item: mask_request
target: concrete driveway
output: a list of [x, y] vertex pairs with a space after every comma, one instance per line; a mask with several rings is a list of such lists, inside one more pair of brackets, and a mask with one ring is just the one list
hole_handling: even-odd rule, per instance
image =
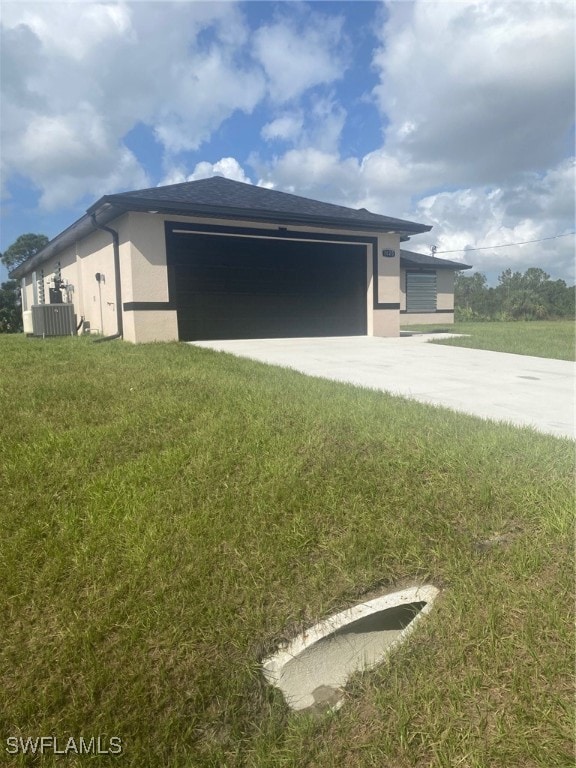
[[380, 390], [489, 419], [530, 427], [545, 433], [575, 439], [574, 402], [574, 364], [564, 361], [432, 344], [426, 343], [434, 334], [395, 338], [355, 337], [215, 341], [193, 343], [199, 346], [293, 369], [306, 374]]

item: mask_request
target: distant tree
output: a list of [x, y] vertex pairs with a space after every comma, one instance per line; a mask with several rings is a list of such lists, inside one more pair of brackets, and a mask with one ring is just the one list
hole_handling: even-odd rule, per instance
[[16, 241], [5, 250], [0, 256], [0, 260], [9, 270], [13, 269], [46, 246], [49, 242], [49, 238], [42, 234], [27, 233], [19, 236]]
[[574, 318], [576, 314], [576, 287], [571, 287], [567, 286], [564, 280], [547, 281], [542, 287], [541, 294], [549, 311], [550, 316], [555, 317], [570, 317]]
[[[22, 331], [22, 323], [20, 297], [20, 291], [17, 281], [9, 280], [0, 286], [0, 333], [14, 333]], [[42, 234], [27, 233], [19, 236], [13, 244], [0, 254], [0, 260], [10, 271], [38, 252], [49, 243], [49, 238]]]
[[22, 320], [20, 304], [20, 291], [16, 280], [10, 280], [0, 285], [0, 333], [17, 333], [22, 331]]
[[523, 287], [530, 290], [534, 290], [538, 292], [544, 284], [550, 280], [550, 275], [541, 269], [532, 267], [527, 270], [522, 277]]
[[520, 290], [524, 287], [522, 273], [518, 271], [514, 272], [509, 268], [501, 273], [498, 278], [498, 285], [495, 290], [500, 301], [504, 303], [516, 292]]
[[455, 301], [456, 315], [458, 320], [489, 319], [491, 311], [493, 289], [489, 288], [487, 282], [487, 278], [483, 273], [477, 272], [469, 276], [457, 271], [455, 278]]
[[524, 274], [507, 269], [499, 277], [499, 285], [495, 290], [498, 295], [500, 305], [503, 312], [514, 319], [544, 319], [554, 317], [565, 317], [574, 316], [574, 289], [569, 288], [563, 280], [551, 281], [550, 275], [540, 268], [529, 268]]
[[486, 277], [483, 273], [477, 272], [469, 276], [457, 271], [455, 278], [455, 292], [457, 295], [459, 305], [470, 307], [478, 301], [483, 295], [487, 289], [487, 281]]
[[455, 284], [455, 315], [457, 320], [477, 320], [500, 319], [527, 320], [567, 317], [574, 317], [576, 306], [575, 287], [569, 288], [563, 280], [551, 281], [550, 276], [542, 269], [532, 267], [523, 273], [506, 269], [499, 275], [498, 284], [495, 288], [488, 287], [485, 275], [478, 273], [468, 276], [461, 273], [456, 273]]
[[519, 288], [512, 293], [506, 300], [503, 305], [504, 314], [514, 320], [542, 320], [549, 318], [549, 311], [545, 303], [542, 299], [537, 290], [526, 288]]

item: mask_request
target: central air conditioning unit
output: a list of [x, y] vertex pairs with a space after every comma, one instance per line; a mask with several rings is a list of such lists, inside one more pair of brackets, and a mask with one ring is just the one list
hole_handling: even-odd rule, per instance
[[32, 313], [32, 319], [33, 335], [37, 337], [76, 335], [77, 329], [76, 317], [73, 304], [43, 304], [41, 305], [33, 305], [31, 309]]

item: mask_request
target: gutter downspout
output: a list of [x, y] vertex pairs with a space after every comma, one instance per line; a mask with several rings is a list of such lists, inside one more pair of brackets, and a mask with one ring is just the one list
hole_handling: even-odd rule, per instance
[[96, 214], [92, 212], [91, 219], [95, 228], [106, 232], [112, 236], [114, 257], [114, 266], [116, 294], [117, 333], [94, 341], [98, 342], [112, 340], [123, 337], [122, 301], [121, 284], [120, 258], [119, 249], [119, 236], [117, 231], [107, 226], [99, 224], [96, 219]]

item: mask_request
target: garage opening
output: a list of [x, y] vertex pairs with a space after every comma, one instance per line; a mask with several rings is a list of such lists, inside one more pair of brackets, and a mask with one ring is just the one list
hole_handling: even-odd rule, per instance
[[367, 258], [365, 245], [351, 244], [171, 232], [167, 240], [167, 255], [170, 278], [171, 299], [177, 306], [179, 339], [185, 341], [231, 339], [363, 335], [367, 333]]

